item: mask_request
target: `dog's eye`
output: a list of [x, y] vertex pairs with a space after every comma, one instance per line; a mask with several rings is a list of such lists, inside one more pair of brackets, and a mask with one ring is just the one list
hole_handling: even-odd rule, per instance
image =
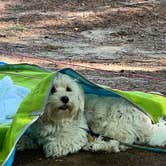
[[54, 87], [52, 87], [51, 91], [51, 95], [52, 94], [56, 92], [56, 88]]
[[66, 90], [67, 91], [72, 91], [71, 88], [67, 87]]

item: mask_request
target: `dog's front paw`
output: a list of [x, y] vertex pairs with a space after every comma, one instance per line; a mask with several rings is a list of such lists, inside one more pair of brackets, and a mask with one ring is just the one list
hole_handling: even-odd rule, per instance
[[65, 147], [59, 144], [58, 144], [54, 141], [55, 142], [50, 142], [46, 143], [43, 147], [44, 152], [46, 157], [61, 157], [67, 155], [69, 152], [69, 150]]
[[83, 140], [83, 142], [79, 141], [81, 142], [70, 142], [66, 141], [68, 142], [63, 141], [65, 142], [60, 142], [56, 140], [57, 141], [52, 141], [47, 143], [43, 145], [43, 149], [46, 157], [60, 157], [65, 156], [71, 153], [75, 153], [79, 151], [85, 144]]
[[60, 155], [60, 151], [58, 154], [58, 149], [57, 144], [54, 143], [56, 142], [48, 142], [50, 143], [46, 143], [43, 147], [44, 152], [46, 157], [59, 157]]
[[100, 137], [96, 138], [93, 142], [86, 143], [88, 144], [82, 149], [86, 150], [95, 151], [99, 151], [114, 152], [120, 152], [120, 149], [119, 142], [114, 140], [111, 140], [107, 142], [107, 141], [102, 140], [102, 137]]

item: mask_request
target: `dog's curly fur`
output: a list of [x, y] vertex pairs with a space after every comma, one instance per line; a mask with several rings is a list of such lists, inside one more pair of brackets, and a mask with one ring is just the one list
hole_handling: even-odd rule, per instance
[[28, 134], [25, 133], [20, 140], [16, 148], [20, 150], [29, 149], [33, 149], [39, 147], [37, 146], [42, 146], [46, 157], [60, 157], [66, 155], [70, 153], [74, 153], [80, 150], [87, 142], [87, 132], [81, 128], [87, 128], [87, 125], [84, 114], [84, 95], [83, 91], [80, 86], [76, 82], [76, 81], [72, 79], [68, 76], [63, 74], [57, 73], [57, 74], [54, 80], [53, 86], [51, 91], [46, 109], [44, 113], [30, 128]]
[[140, 144], [148, 144], [153, 146], [157, 145], [158, 146], [162, 146], [166, 145], [166, 126], [164, 121], [161, 121], [157, 124], [153, 124], [150, 118], [129, 102], [121, 98], [108, 97], [92, 95], [86, 95], [85, 108], [86, 116], [88, 123], [88, 125], [94, 133], [95, 133], [112, 138], [109, 142], [103, 141], [102, 137], [96, 138], [94, 142], [91, 142], [86, 148], [87, 150], [91, 150], [95, 151], [102, 150], [110, 152], [118, 152], [127, 149], [121, 142], [131, 144], [135, 143]]

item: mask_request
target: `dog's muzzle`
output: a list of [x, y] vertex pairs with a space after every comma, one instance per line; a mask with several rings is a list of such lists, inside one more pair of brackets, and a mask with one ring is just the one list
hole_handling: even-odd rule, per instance
[[60, 110], [64, 110], [64, 111], [68, 109], [70, 107], [67, 105], [63, 105], [59, 107]]

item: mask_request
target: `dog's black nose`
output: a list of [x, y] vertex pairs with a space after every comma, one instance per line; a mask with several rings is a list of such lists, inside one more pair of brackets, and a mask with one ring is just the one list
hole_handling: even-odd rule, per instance
[[62, 98], [61, 96], [61, 101], [66, 104], [67, 102], [68, 104], [69, 98], [67, 96], [63, 96]]

